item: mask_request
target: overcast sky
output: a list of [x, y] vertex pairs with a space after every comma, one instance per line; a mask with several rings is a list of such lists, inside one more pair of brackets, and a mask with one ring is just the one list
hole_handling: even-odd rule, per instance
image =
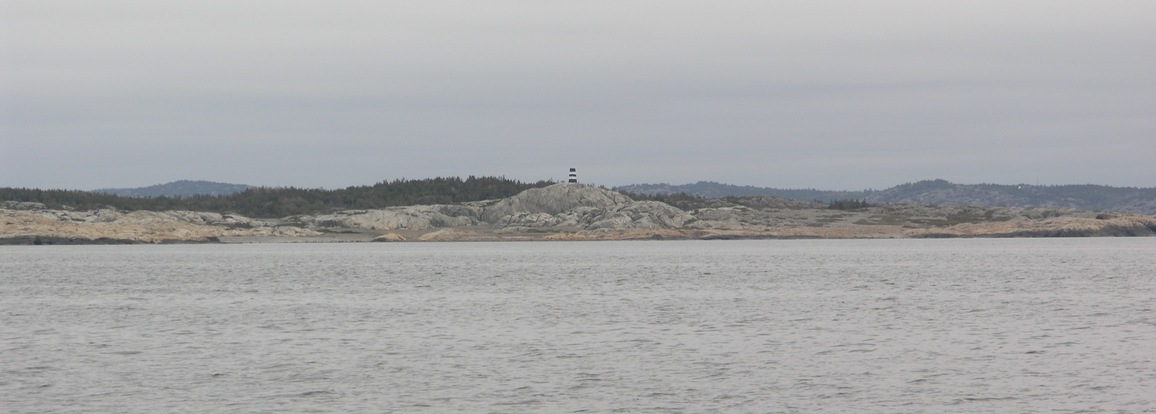
[[860, 190], [940, 177], [958, 183], [1096, 184], [1156, 187], [1156, 1], [926, 1], [631, 1], [438, 1], [290, 1], [0, 0], [0, 186], [81, 189], [146, 186], [186, 178], [255, 185], [338, 188], [401, 178], [496, 175], [523, 180], [565, 179], [569, 167], [577, 167], [581, 181], [610, 186], [638, 183], [713, 181], [766, 187]]

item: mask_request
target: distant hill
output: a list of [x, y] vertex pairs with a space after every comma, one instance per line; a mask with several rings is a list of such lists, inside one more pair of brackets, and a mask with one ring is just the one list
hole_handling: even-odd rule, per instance
[[680, 185], [658, 184], [639, 184], [619, 187], [615, 190], [644, 194], [669, 194], [684, 193], [710, 198], [730, 196], [771, 196], [806, 201], [865, 200], [871, 203], [894, 203], [907, 202], [936, 205], [969, 205], [993, 207], [1025, 207], [1070, 208], [1099, 211], [1111, 211], [1156, 214], [1156, 188], [1113, 187], [1098, 185], [1069, 185], [1049, 186], [1029, 185], [957, 184], [942, 180], [927, 180], [904, 184], [882, 190], [852, 191], [828, 191], [809, 189], [782, 189], [741, 186], [708, 182]]
[[943, 180], [931, 180], [900, 185], [889, 189], [871, 193], [866, 196], [867, 201], [875, 203], [900, 202], [914, 202], [922, 204], [950, 204], [988, 206], [1064, 208], [1073, 208], [1097, 211], [1111, 211], [1156, 214], [1156, 188], [1113, 187], [1100, 185], [1060, 185], [1056, 186], [977, 184], [968, 185], [956, 184]]
[[102, 189], [95, 190], [91, 192], [116, 195], [123, 197], [189, 197], [198, 195], [215, 196], [229, 195], [247, 190], [252, 187], [247, 185], [222, 183], [207, 181], [178, 180], [174, 182], [138, 188]]
[[676, 185], [664, 184], [638, 184], [616, 187], [615, 190], [632, 193], [650, 195], [689, 194], [707, 198], [763, 196], [770, 196], [805, 201], [816, 201], [828, 202], [838, 199], [862, 199], [869, 191], [828, 191], [812, 189], [784, 189], [733, 185], [707, 181], [701, 181], [691, 184]]

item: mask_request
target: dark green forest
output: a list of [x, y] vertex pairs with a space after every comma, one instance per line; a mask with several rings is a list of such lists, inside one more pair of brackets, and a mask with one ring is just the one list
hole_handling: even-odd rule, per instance
[[470, 177], [464, 179], [457, 177], [443, 177], [428, 179], [384, 181], [371, 186], [358, 186], [332, 190], [285, 187], [258, 187], [226, 196], [152, 197], [126, 197], [76, 190], [49, 190], [18, 188], [0, 188], [0, 201], [35, 202], [42, 203], [50, 208], [88, 210], [109, 207], [124, 210], [187, 210], [238, 214], [258, 218], [275, 218], [303, 214], [315, 214], [348, 209], [372, 209], [396, 206], [435, 204], [447, 204], [503, 198], [511, 196], [528, 189], [548, 186], [555, 183], [549, 180], [528, 183], [501, 177]]
[[858, 210], [872, 206], [866, 200], [842, 199], [834, 200], [828, 203], [828, 209], [845, 210]]

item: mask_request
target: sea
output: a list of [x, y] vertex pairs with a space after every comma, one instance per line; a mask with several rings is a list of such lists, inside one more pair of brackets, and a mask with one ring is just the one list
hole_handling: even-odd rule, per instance
[[819, 240], [254, 244], [90, 246], [0, 246], [0, 413], [280, 413], [285, 412], [462, 413], [801, 413], [1156, 412], [1156, 238]]

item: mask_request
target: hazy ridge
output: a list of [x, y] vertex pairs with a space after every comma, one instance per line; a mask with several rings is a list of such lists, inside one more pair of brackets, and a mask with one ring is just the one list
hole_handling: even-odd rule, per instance
[[253, 187], [248, 185], [224, 183], [200, 180], [179, 180], [177, 181], [144, 187], [132, 188], [108, 188], [91, 190], [95, 193], [109, 194], [124, 197], [189, 197], [201, 195], [206, 196], [224, 196], [245, 191]]
[[[903, 184], [881, 190], [864, 190], [858, 191], [780, 188], [735, 185], [708, 181], [677, 185], [665, 184], [634, 184], [616, 187], [616, 191], [647, 195], [687, 194], [707, 198], [770, 196], [802, 201], [864, 200], [872, 204], [911, 203], [934, 205], [968, 205], [988, 207], [1053, 208], [1070, 208], [1086, 210], [1156, 214], [1156, 188], [1117, 187], [1101, 185], [958, 184], [940, 179]], [[248, 185], [196, 180], [181, 180], [145, 187], [97, 189], [91, 192], [126, 197], [169, 197], [228, 196], [259, 187]]]
[[967, 205], [989, 207], [1052, 208], [1070, 208], [1097, 211], [1108, 211], [1156, 214], [1156, 188], [1115, 187], [1099, 185], [1064, 185], [1048, 186], [1021, 184], [1015, 185], [985, 184], [957, 184], [942, 180], [926, 180], [913, 183], [908, 183], [881, 190], [847, 191], [833, 191], [810, 189], [784, 189], [734, 185], [703, 181], [681, 185], [659, 184], [639, 184], [616, 187], [615, 190], [648, 195], [660, 195], [684, 193], [709, 198], [761, 196], [770, 196], [805, 201], [817, 201], [827, 202], [847, 199], [864, 200], [873, 204], [896, 203], [912, 203], [932, 205]]

